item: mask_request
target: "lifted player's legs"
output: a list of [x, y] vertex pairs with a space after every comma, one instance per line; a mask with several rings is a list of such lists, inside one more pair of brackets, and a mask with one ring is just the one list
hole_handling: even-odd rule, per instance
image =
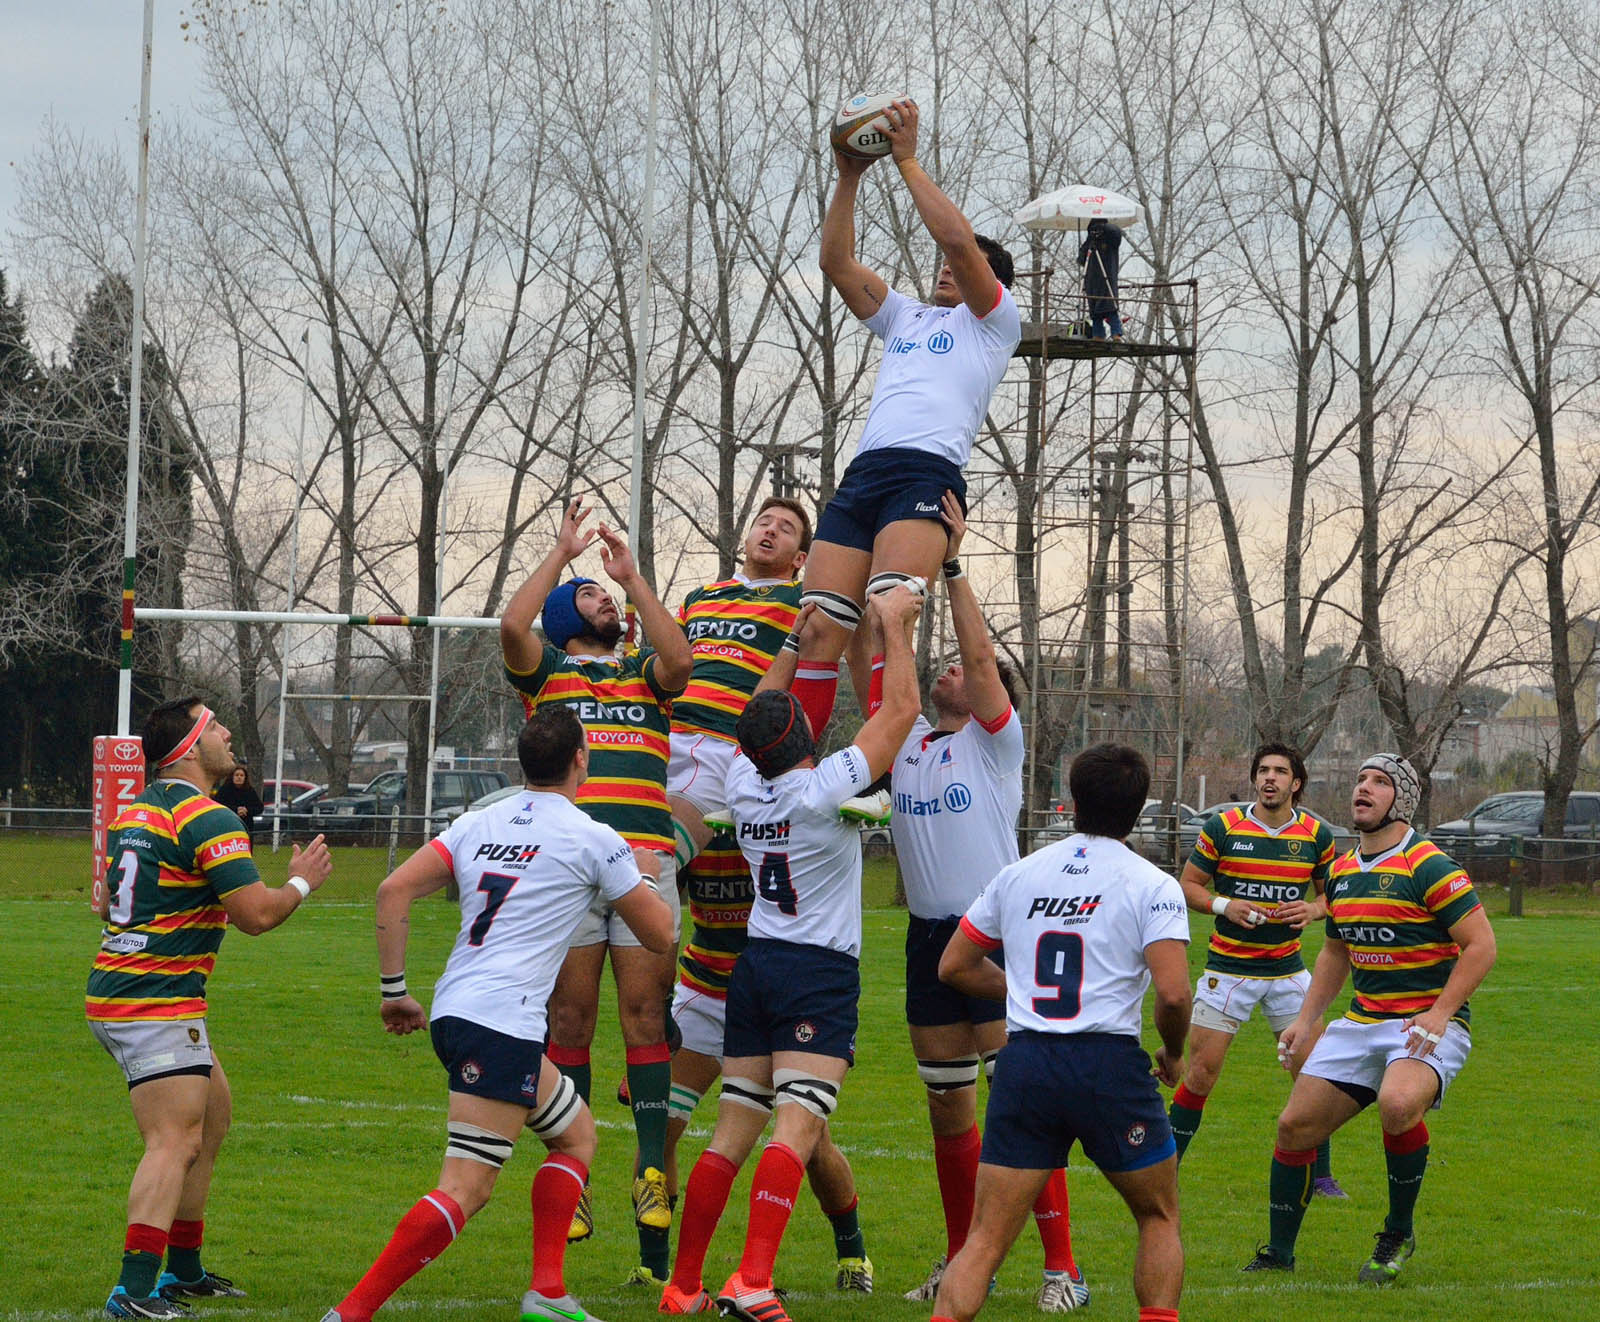
[[873, 560], [871, 551], [818, 540], [813, 544], [803, 577], [802, 602], [815, 602], [818, 607], [800, 641], [800, 659], [791, 689], [810, 720], [814, 737], [819, 740], [832, 712], [838, 679], [838, 663], [856, 626], [860, 623], [866, 587]]

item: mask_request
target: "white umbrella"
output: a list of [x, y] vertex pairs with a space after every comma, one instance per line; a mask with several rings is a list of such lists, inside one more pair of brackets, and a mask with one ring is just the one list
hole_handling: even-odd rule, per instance
[[1019, 225], [1030, 230], [1085, 230], [1092, 219], [1102, 218], [1124, 228], [1142, 223], [1145, 218], [1144, 207], [1122, 194], [1088, 185], [1071, 185], [1043, 195], [1027, 203], [1015, 213], [1014, 218]]

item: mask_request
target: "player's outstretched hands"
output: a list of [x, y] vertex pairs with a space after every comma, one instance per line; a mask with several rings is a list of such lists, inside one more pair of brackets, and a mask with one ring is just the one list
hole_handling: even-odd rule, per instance
[[1168, 1088], [1176, 1087], [1182, 1076], [1182, 1055], [1175, 1057], [1168, 1053], [1166, 1046], [1162, 1045], [1157, 1048], [1154, 1057], [1154, 1072], [1159, 1081]]
[[906, 98], [891, 103], [882, 116], [886, 124], [885, 133], [891, 144], [891, 155], [896, 162], [915, 158], [918, 134], [918, 111], [915, 101]]
[[577, 558], [593, 541], [599, 530], [593, 529], [585, 532], [582, 526], [593, 511], [584, 508], [582, 497], [575, 497], [564, 513], [557, 540], [557, 548], [567, 563]]
[[397, 1035], [406, 1035], [427, 1027], [427, 1014], [418, 1001], [409, 994], [398, 999], [382, 1001], [380, 1005], [380, 1015], [386, 1032]]
[[967, 524], [960, 502], [953, 491], [946, 490], [941, 500], [941, 508], [942, 518], [947, 528], [948, 538], [945, 560], [951, 560], [956, 558], [967, 530]]
[[637, 577], [637, 566], [630, 548], [622, 535], [601, 522], [595, 531], [602, 544], [602, 566], [607, 575], [627, 592]]
[[836, 148], [832, 151], [840, 176], [846, 178], [859, 177], [867, 170], [876, 158], [861, 158], [847, 155]]
[[914, 593], [904, 585], [898, 585], [890, 589], [876, 593], [870, 599], [872, 606], [877, 610], [882, 627], [887, 630], [892, 627], [902, 627], [909, 633], [923, 606], [924, 594]]
[[292, 845], [292, 849], [288, 872], [289, 877], [299, 876], [307, 881], [313, 891], [318, 890], [332, 872], [332, 856], [323, 834], [318, 834], [303, 850], [297, 845]]

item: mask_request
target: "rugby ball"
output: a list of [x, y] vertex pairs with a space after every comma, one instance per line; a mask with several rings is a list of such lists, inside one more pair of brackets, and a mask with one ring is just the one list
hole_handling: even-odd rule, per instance
[[886, 132], [887, 121], [883, 113], [894, 101], [907, 99], [906, 94], [898, 91], [878, 94], [863, 93], [852, 96], [840, 107], [830, 134], [832, 146], [844, 155], [859, 159], [875, 159], [888, 155], [892, 144]]

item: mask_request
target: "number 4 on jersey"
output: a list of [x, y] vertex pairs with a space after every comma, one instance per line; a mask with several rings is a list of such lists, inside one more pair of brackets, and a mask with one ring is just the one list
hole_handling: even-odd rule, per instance
[[763, 855], [757, 876], [758, 894], [764, 899], [776, 905], [781, 913], [792, 916], [797, 913], [797, 894], [792, 884], [788, 856], [783, 853], [768, 852]]

